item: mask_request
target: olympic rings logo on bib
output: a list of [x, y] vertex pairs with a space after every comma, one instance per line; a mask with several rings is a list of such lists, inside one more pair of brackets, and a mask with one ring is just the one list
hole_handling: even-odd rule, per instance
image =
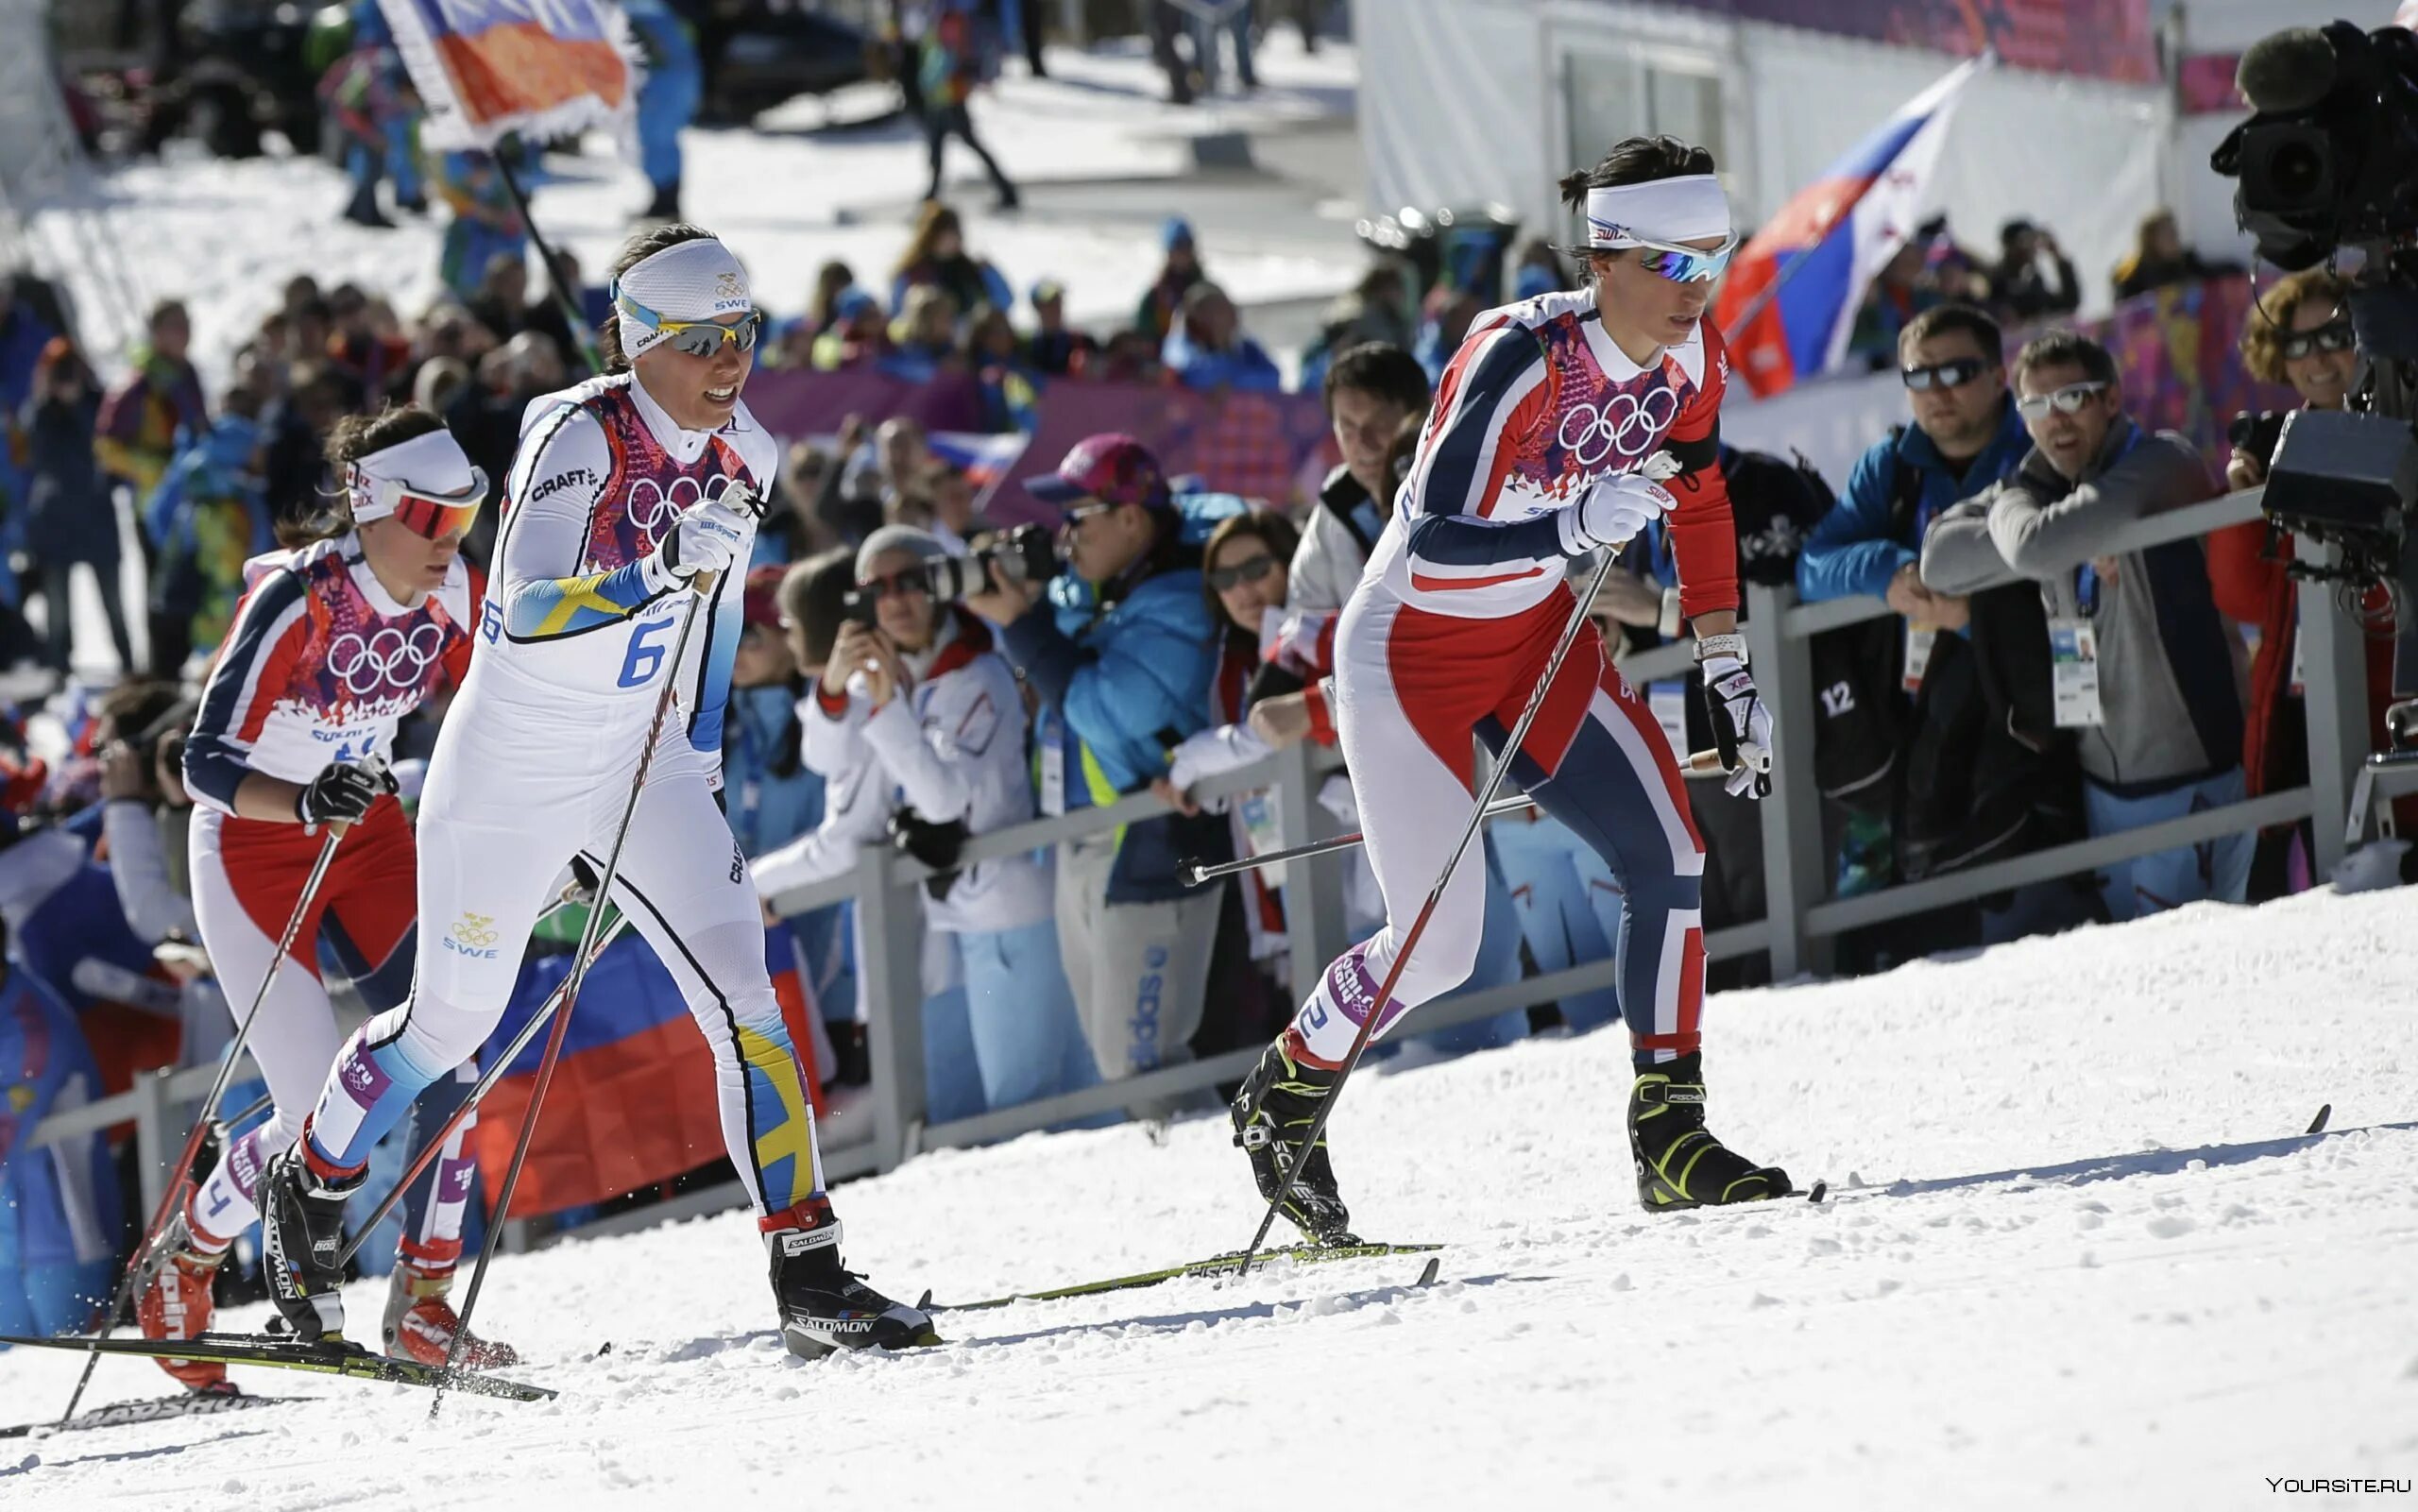
[[357, 632], [349, 632], [331, 642], [326, 656], [327, 669], [356, 697], [367, 698], [387, 691], [406, 693], [422, 687], [431, 669], [440, 660], [445, 649], [445, 631], [434, 623], [422, 622], [407, 633], [390, 626], [379, 630], [366, 638]]
[[1558, 442], [1581, 467], [1592, 467], [1611, 457], [1624, 464], [1636, 462], [1654, 449], [1677, 418], [1680, 403], [1677, 392], [1668, 387], [1655, 387], [1641, 396], [1615, 391], [1599, 405], [1579, 404], [1565, 413], [1557, 434]]
[[643, 550], [653, 551], [678, 517], [703, 501], [721, 498], [736, 480], [719, 473], [705, 481], [690, 477], [675, 477], [668, 487], [652, 478], [638, 478], [629, 484], [625, 497], [626, 515], [643, 537]]

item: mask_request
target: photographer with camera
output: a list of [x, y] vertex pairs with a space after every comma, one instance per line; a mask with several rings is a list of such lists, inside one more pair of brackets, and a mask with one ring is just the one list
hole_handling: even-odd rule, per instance
[[[1089, 436], [1071, 450], [1053, 475], [1025, 481], [1029, 493], [1064, 510], [1066, 569], [1046, 585], [990, 565], [988, 591], [967, 595], [964, 605], [1000, 628], [1005, 654], [1041, 698], [1035, 738], [1044, 812], [1111, 804], [1167, 773], [1171, 748], [1206, 724], [1220, 637], [1202, 595], [1201, 545], [1218, 520], [1246, 507], [1231, 495], [1172, 493], [1157, 458], [1133, 436], [1112, 433]], [[1089, 835], [1061, 846], [1055, 892], [1059, 939], [1100, 1075], [1112, 1081], [1191, 1059], [1190, 1040], [1200, 1026], [1222, 893], [1218, 889], [1187, 890], [1176, 875], [1180, 859], [1230, 859], [1233, 841], [1221, 816], [1171, 814]], [[1164, 1117], [1172, 1104], [1136, 1103], [1136, 1114]]]
[[[2234, 640], [2212, 602], [2203, 549], [2194, 538], [2113, 554], [2113, 536], [2137, 520], [2210, 498], [2210, 482], [2196, 449], [2179, 433], [2148, 432], [2125, 415], [2114, 360], [2104, 347], [2060, 330], [2029, 342], [2015, 361], [2017, 402], [2035, 445], [2014, 475], [1934, 520], [1924, 540], [1920, 575], [1933, 591], [1972, 594], [2011, 569], [2040, 584], [2048, 620], [2054, 724], [2075, 731], [2087, 831], [2096, 838], [2242, 800], [2241, 711], [2233, 673]], [[2102, 880], [2102, 899], [2117, 922], [2203, 899], [2245, 901], [2253, 843], [2247, 835], [2232, 836], [2111, 865]]]
[[958, 857], [968, 838], [1030, 820], [1034, 810], [1022, 695], [982, 620], [935, 595], [935, 586], [966, 586], [945, 545], [928, 531], [891, 524], [870, 535], [856, 556], [857, 589], [812, 698], [803, 706], [805, 759], [834, 781], [866, 767], [893, 844], [937, 871], [926, 883], [925, 920], [937, 944], [956, 956], [983, 1102], [994, 1110], [1077, 1089], [1098, 1080], [1061, 964], [1049, 866], [1031, 853], [959, 866]]
[[[2247, 790], [2252, 797], [2297, 787], [2308, 779], [2297, 585], [2287, 569], [2293, 554], [2292, 537], [2261, 518], [2216, 532], [2207, 538], [2208, 570], [2220, 611], [2255, 630], [2258, 639], [2251, 669], [2243, 757]], [[2358, 368], [2346, 280], [2321, 266], [2289, 276], [2266, 293], [2252, 312], [2239, 344], [2246, 368], [2261, 382], [2290, 384], [2309, 412], [2343, 410]], [[2254, 900], [2276, 896], [2309, 886], [2311, 864], [2307, 820], [2261, 833], [2251, 884]], [[2384, 713], [2391, 701], [2392, 603], [2380, 584], [2362, 594], [2372, 749], [2385, 749]], [[2267, 412], [2239, 416], [2231, 426], [2227, 484], [2236, 490], [2265, 484], [2287, 415]]]

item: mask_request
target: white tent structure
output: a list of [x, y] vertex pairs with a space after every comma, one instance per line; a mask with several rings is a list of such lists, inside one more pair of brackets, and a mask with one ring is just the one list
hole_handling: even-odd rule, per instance
[[[1880, 122], [1953, 65], [1949, 55], [1684, 8], [1623, 0], [1354, 0], [1354, 31], [1362, 51], [1361, 124], [1372, 204], [1382, 209], [1508, 205], [1525, 227], [1561, 238], [1569, 224], [1552, 190], [1558, 176], [1594, 161], [1614, 140], [1642, 131], [1666, 131], [1713, 147], [1746, 223], [1760, 222]], [[2019, 214], [2054, 229], [2079, 268], [2086, 314], [2103, 312], [2111, 300], [2109, 270], [2128, 249], [2140, 216], [2162, 203], [2179, 208], [2186, 237], [2210, 256], [2247, 257], [2248, 246], [2233, 229], [2229, 185], [2206, 168], [2207, 153], [2237, 116], [2178, 117], [2169, 86], [2001, 68], [1979, 78], [1960, 106], [1938, 173], [1940, 206], [1962, 243], [1993, 256], [2001, 222]], [[2179, 40], [2194, 52], [2236, 52], [2278, 26], [2321, 23], [2346, 8], [2381, 25], [2391, 7], [2372, 0], [2179, 0], [2155, 8], [2164, 51]]]
[[[1381, 210], [1507, 206], [1528, 233], [1567, 241], [1574, 230], [1554, 182], [1629, 134], [1664, 131], [1712, 147], [1745, 227], [1759, 223], [1957, 60], [1950, 54], [1726, 15], [1719, 9], [1621, 0], [1354, 0], [1354, 32], [1361, 50], [1360, 120], [1371, 205]], [[2141, 216], [2162, 204], [2176, 209], [2185, 239], [2211, 259], [2249, 261], [2252, 247], [2233, 224], [2232, 184], [2207, 168], [2208, 154], [2241, 113], [2184, 114], [2170, 82], [2136, 83], [2004, 66], [1984, 72], [1962, 97], [1934, 178], [1934, 194], [1959, 241], [1982, 257], [1996, 256], [2001, 223], [2018, 215], [2052, 229], [2077, 267], [2085, 317], [2110, 309], [2113, 267], [2130, 249]], [[1872, 440], [1904, 416], [1904, 399], [1892, 374], [1810, 382], [1762, 404], [1733, 395], [1725, 432], [1743, 446], [1800, 450], [1835, 481]], [[2167, 76], [2185, 53], [2225, 57], [2282, 26], [2322, 24], [2346, 8], [2368, 26], [2391, 20], [2388, 0], [2151, 0], [2149, 18]]]

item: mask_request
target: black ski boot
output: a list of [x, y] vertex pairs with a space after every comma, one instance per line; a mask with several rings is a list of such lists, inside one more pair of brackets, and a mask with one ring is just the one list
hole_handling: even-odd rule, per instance
[[1313, 1245], [1345, 1245], [1358, 1242], [1349, 1229], [1349, 1216], [1330, 1164], [1323, 1130], [1316, 1146], [1301, 1157], [1300, 1141], [1336, 1083], [1338, 1073], [1292, 1061], [1281, 1034], [1249, 1075], [1230, 1107], [1235, 1145], [1246, 1151], [1262, 1198], [1272, 1201], [1299, 1156], [1298, 1173], [1281, 1211]]
[[360, 1184], [366, 1168], [348, 1175], [325, 1174], [314, 1167], [299, 1144], [273, 1159], [261, 1179], [259, 1201], [263, 1233], [263, 1267], [273, 1302], [297, 1337], [307, 1342], [341, 1340], [344, 1319], [341, 1290], [345, 1268], [339, 1257], [344, 1242], [343, 1215], [346, 1199]]
[[772, 1283], [789, 1351], [807, 1359], [819, 1358], [837, 1350], [902, 1350], [942, 1344], [927, 1314], [916, 1308], [894, 1301], [864, 1284], [860, 1275], [843, 1269], [840, 1249], [843, 1229], [826, 1199], [818, 1198], [763, 1220]]
[[1789, 1195], [1793, 1187], [1785, 1172], [1776, 1167], [1758, 1166], [1727, 1147], [1706, 1130], [1700, 1051], [1637, 1074], [1628, 1104], [1628, 1130], [1642, 1204], [1649, 1210], [1667, 1211], [1775, 1198]]

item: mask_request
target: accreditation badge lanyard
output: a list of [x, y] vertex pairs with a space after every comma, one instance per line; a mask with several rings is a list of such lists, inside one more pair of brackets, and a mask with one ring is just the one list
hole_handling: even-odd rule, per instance
[[[2086, 561], [2074, 570], [2076, 615], [2052, 617], [2049, 625], [2052, 669], [2052, 691], [2055, 724], [2067, 728], [2096, 727], [2105, 724], [2099, 681], [2098, 651], [2093, 621], [2099, 603], [2101, 582], [2094, 564]], [[2113, 461], [2120, 462], [2140, 443], [2141, 433], [2137, 428]]]

